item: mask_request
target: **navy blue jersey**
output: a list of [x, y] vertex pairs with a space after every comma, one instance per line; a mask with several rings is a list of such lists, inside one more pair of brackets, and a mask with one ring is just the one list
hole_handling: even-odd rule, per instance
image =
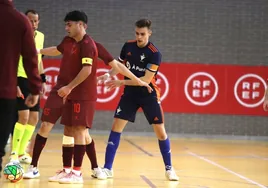
[[[136, 40], [134, 40], [126, 42], [122, 48], [119, 58], [118, 58], [120, 62], [124, 63], [129, 70], [136, 76], [138, 77], [142, 77], [145, 75], [145, 71], [147, 70], [155, 73], [155, 75], [153, 79], [149, 85], [153, 88], [153, 92], [151, 93], [148, 92], [147, 88], [138, 86], [125, 86], [124, 93], [125, 94], [140, 96], [142, 97], [151, 95], [152, 96], [157, 96], [158, 99], [160, 99], [160, 95], [159, 90], [155, 83], [156, 81], [156, 75], [159, 67], [161, 63], [161, 54], [157, 48], [150, 42], [144, 47], [142, 48], [138, 47], [137, 44]], [[125, 77], [125, 79], [130, 79], [126, 77]]]

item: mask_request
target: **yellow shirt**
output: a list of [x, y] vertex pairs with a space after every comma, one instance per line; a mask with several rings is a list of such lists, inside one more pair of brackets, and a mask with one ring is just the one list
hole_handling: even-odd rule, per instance
[[[34, 35], [36, 49], [42, 49], [44, 45], [44, 34], [36, 30], [35, 33], [35, 37]], [[21, 55], [19, 61], [18, 70], [17, 77], [22, 77], [27, 78], [27, 76], [23, 66], [23, 62], [22, 57]], [[38, 54], [38, 64], [40, 64], [42, 59], [42, 54]]]

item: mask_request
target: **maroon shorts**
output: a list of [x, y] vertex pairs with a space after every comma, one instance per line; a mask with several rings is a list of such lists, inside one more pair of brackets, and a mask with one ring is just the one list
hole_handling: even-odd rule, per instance
[[64, 105], [63, 104], [63, 98], [58, 95], [57, 92], [52, 90], [49, 95], [44, 106], [43, 113], [42, 111], [41, 121], [43, 122], [47, 122], [55, 124], [58, 119], [62, 116], [62, 110]]
[[67, 126], [86, 126], [86, 127], [91, 129], [94, 116], [96, 101], [73, 100], [66, 100], [65, 104], [63, 104], [63, 99], [55, 92], [51, 92], [45, 104], [41, 119], [42, 121], [49, 122], [55, 124], [57, 120], [61, 117], [61, 121], [60, 123]]
[[62, 115], [61, 124], [68, 126], [86, 126], [86, 127], [91, 129], [94, 116], [95, 110], [96, 101], [73, 100], [72, 100], [67, 100], [64, 105], [62, 112]]

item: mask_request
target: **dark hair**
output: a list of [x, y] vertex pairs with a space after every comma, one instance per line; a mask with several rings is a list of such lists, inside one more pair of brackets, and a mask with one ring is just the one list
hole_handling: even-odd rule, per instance
[[66, 15], [64, 19], [65, 22], [70, 21], [81, 21], [85, 23], [86, 25], [88, 20], [88, 19], [86, 14], [82, 11], [81, 11], [76, 10], [72, 11], [66, 14]]
[[151, 29], [151, 26], [152, 22], [148, 19], [141, 19], [137, 21], [136, 20], [135, 26], [139, 28], [148, 27], [146, 28]]
[[40, 19], [40, 17], [38, 13], [36, 13], [38, 12], [32, 9], [28, 9], [25, 13], [25, 15], [28, 15], [28, 13], [31, 13], [35, 15], [38, 15], [38, 19]]

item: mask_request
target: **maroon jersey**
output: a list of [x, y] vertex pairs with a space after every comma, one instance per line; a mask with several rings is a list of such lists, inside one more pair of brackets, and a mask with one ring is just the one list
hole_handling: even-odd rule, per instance
[[60, 69], [57, 82], [55, 89], [58, 89], [69, 84], [78, 74], [84, 66], [92, 66], [92, 70], [90, 75], [81, 83], [73, 89], [71, 93], [69, 94], [68, 99], [75, 100], [88, 100], [93, 101], [97, 99], [96, 82], [96, 73], [98, 52], [95, 43], [91, 37], [86, 34], [81, 41], [78, 42], [74, 39], [70, 37], [65, 37], [61, 43], [61, 44], [56, 47], [62, 53], [63, 57], [62, 57]]
[[13, 4], [7, 0], [0, 0], [0, 18], [1, 16], [0, 25], [0, 34], [1, 38], [0, 47], [0, 98], [9, 99], [16, 99], [17, 93], [17, 73], [19, 58], [21, 54], [23, 58], [23, 65], [27, 75], [29, 83], [29, 88], [32, 94], [39, 94], [41, 89], [41, 79], [38, 73], [37, 57], [36, 48], [34, 43], [33, 32], [29, 22], [27, 18], [14, 8]]
[[107, 66], [109, 63], [110, 62], [114, 60], [114, 59], [110, 53], [99, 43], [95, 41], [98, 52], [98, 58], [99, 58], [104, 61], [104, 62]]

